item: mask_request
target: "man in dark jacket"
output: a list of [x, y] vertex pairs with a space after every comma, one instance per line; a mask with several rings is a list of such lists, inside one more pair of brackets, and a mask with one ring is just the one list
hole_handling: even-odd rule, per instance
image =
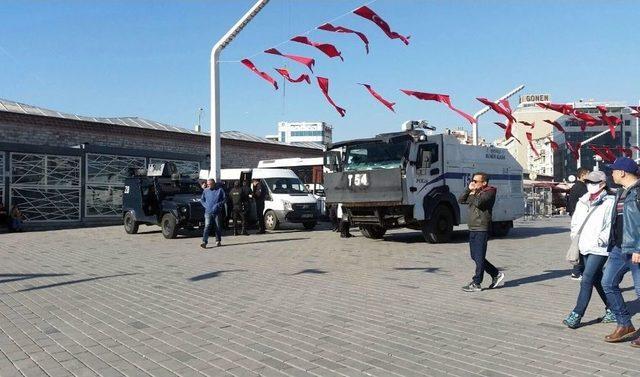
[[265, 200], [267, 193], [266, 189], [262, 184], [261, 180], [257, 179], [253, 183], [253, 190], [252, 194], [255, 202], [256, 208], [256, 217], [258, 225], [258, 229], [257, 234], [265, 234], [264, 212], [265, 204]]
[[[614, 332], [604, 337], [606, 342], [620, 342], [633, 339], [637, 333], [631, 321], [632, 313], [626, 305], [619, 286], [627, 272], [631, 271], [633, 277], [636, 294], [640, 294], [640, 173], [638, 164], [630, 158], [624, 157], [619, 157], [609, 166], [612, 172], [613, 181], [622, 187], [616, 192], [616, 204], [611, 214], [612, 220], [608, 259], [603, 273], [602, 284], [609, 307], [615, 315], [617, 326]], [[640, 348], [640, 340], [636, 339], [630, 345]]]
[[462, 288], [465, 292], [476, 292], [482, 290], [481, 284], [485, 270], [492, 278], [492, 282], [488, 288], [495, 288], [504, 278], [504, 273], [500, 272], [497, 268], [486, 259], [487, 245], [489, 231], [492, 223], [492, 211], [496, 197], [496, 188], [488, 185], [488, 174], [477, 171], [473, 176], [468, 188], [459, 198], [459, 203], [468, 205], [468, 222], [470, 251], [471, 257], [476, 264], [475, 273], [471, 282]]
[[[575, 210], [576, 204], [583, 195], [587, 193], [587, 188], [585, 180], [590, 171], [588, 169], [580, 167], [576, 172], [577, 180], [571, 188], [568, 195], [567, 202], [567, 211], [571, 217]], [[575, 280], [580, 280], [584, 269], [584, 263], [582, 254], [580, 254], [578, 264], [574, 265], [571, 274], [571, 278]]]
[[203, 190], [203, 191], [200, 201], [205, 210], [205, 224], [201, 246], [202, 248], [206, 248], [208, 241], [211, 226], [214, 226], [216, 237], [216, 246], [221, 246], [221, 227], [219, 213], [226, 200], [224, 191], [220, 185], [216, 186], [216, 181], [210, 178], [207, 182], [207, 188]]
[[248, 235], [246, 228], [246, 215], [249, 205], [249, 193], [245, 182], [243, 182], [243, 186], [241, 188], [239, 181], [236, 181], [229, 194], [232, 202], [233, 226], [234, 236], [238, 236], [238, 220], [241, 220], [241, 235]]

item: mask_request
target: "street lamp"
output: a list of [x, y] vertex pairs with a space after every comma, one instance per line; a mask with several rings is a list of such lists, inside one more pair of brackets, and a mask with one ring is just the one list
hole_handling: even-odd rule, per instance
[[587, 144], [592, 141], [610, 132], [609, 130], [606, 130], [599, 133], [594, 136], [583, 141], [578, 149], [577, 169], [581, 168], [581, 158], [580, 149]]
[[220, 177], [221, 151], [220, 144], [220, 134], [219, 83], [219, 66], [218, 59], [221, 52], [257, 14], [270, 0], [258, 0], [240, 20], [214, 45], [211, 51], [210, 61], [211, 79], [211, 93], [210, 150], [210, 165], [209, 178], [215, 178], [217, 182]]

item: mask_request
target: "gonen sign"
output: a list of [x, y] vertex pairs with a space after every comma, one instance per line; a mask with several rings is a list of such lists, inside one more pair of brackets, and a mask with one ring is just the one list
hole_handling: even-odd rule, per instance
[[526, 95], [521, 95], [520, 98], [520, 103], [537, 102], [550, 102], [550, 95], [548, 94], [530, 94]]

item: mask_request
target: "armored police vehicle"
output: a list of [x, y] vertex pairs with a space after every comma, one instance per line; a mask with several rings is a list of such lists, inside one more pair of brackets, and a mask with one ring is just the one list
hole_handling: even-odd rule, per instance
[[427, 242], [436, 243], [449, 242], [454, 226], [466, 223], [468, 206], [457, 203], [457, 198], [468, 186], [474, 172], [481, 171], [489, 175], [489, 184], [497, 188], [497, 195], [493, 213], [493, 235], [506, 235], [513, 226], [513, 220], [524, 215], [524, 198], [522, 188], [522, 168], [506, 150], [487, 146], [463, 145], [451, 134], [429, 135], [417, 127], [418, 121], [409, 121], [404, 124], [401, 132], [381, 134], [373, 138], [344, 141], [329, 146], [325, 158], [324, 184], [327, 203], [341, 203], [352, 225], [359, 227], [363, 235], [369, 238], [381, 239], [388, 229], [404, 227], [422, 231]]
[[204, 209], [200, 202], [202, 191], [197, 179], [181, 177], [174, 163], [167, 162], [160, 164], [150, 164], [146, 173], [138, 174], [125, 179], [122, 213], [125, 231], [130, 234], [136, 234], [140, 225], [159, 225], [162, 229], [163, 236], [168, 239], [175, 238], [180, 228], [193, 228], [201, 226], [204, 220]]

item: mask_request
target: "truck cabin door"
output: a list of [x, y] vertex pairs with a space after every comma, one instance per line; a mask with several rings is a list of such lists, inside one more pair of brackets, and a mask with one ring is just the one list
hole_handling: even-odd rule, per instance
[[[433, 184], [439, 181], [434, 181], [443, 173], [442, 164], [442, 160], [440, 155], [441, 151], [439, 144], [433, 143], [425, 143], [427, 144], [420, 145], [418, 151], [416, 165], [416, 181], [424, 186]], [[418, 189], [422, 189], [422, 185], [421, 187]]]

